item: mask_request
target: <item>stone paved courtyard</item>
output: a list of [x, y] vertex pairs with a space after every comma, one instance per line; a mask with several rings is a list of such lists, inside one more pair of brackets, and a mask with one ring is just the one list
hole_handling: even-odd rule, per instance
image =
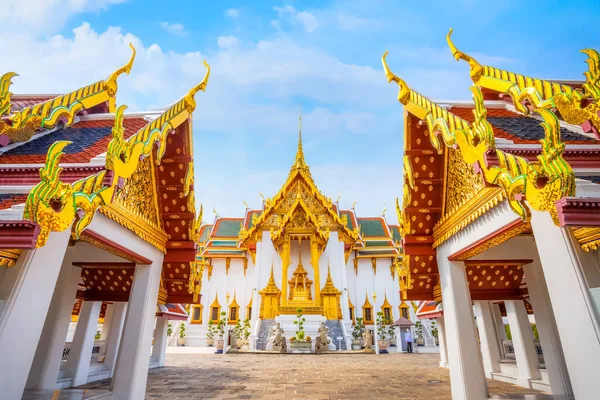
[[[358, 354], [322, 355], [293, 355], [251, 354], [224, 355], [204, 354], [167, 354], [166, 367], [149, 371], [147, 399], [433, 399], [437, 400], [451, 399], [448, 371], [437, 367], [439, 354], [415, 354], [411, 355], [393, 354], [379, 356]], [[538, 392], [495, 381], [488, 381], [491, 395], [533, 394]], [[107, 387], [107, 382], [99, 385], [89, 384], [88, 388]]]

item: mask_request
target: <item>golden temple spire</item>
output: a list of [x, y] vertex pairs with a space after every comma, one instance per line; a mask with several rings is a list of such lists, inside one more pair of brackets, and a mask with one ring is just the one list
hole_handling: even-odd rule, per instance
[[298, 140], [298, 145], [295, 163], [293, 168], [302, 169], [308, 168], [307, 167], [304, 157], [302, 143], [302, 116], [301, 111], [299, 117]]

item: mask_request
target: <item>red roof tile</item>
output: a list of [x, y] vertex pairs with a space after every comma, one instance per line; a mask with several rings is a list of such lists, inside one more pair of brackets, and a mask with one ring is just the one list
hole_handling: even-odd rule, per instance
[[[0, 164], [37, 164], [45, 162], [47, 149], [55, 141], [54, 138], [66, 132], [75, 132], [79, 129], [93, 128], [112, 128], [113, 124], [113, 120], [109, 120], [82, 121], [66, 129], [57, 131], [43, 137], [32, 140], [17, 147], [0, 156]], [[68, 153], [69, 147], [66, 148], [67, 152], [61, 159], [61, 163], [88, 163], [92, 159], [100, 154], [105, 153], [112, 136], [109, 130], [107, 129], [107, 134], [97, 141], [90, 143], [77, 143], [77, 140], [73, 140], [74, 143], [69, 146], [80, 146], [83, 150], [73, 153]], [[125, 138], [128, 138], [141, 129], [149, 122], [142, 118], [124, 118]], [[36, 147], [30, 151], [35, 154], [21, 154], [26, 151], [24, 146]], [[86, 138], [82, 136], [80, 141], [84, 142]], [[10, 154], [14, 152], [18, 154]], [[34, 146], [37, 144], [41, 146]]]

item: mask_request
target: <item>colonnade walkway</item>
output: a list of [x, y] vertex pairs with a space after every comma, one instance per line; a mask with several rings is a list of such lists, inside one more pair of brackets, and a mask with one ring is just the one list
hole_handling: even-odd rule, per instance
[[[193, 348], [177, 348], [177, 354], [167, 351], [165, 367], [151, 370], [148, 376], [146, 399], [422, 399], [451, 400], [449, 374], [447, 369], [439, 368], [439, 354], [392, 354], [378, 356], [362, 354], [315, 355], [243, 354], [216, 355], [198, 351]], [[488, 380], [490, 395], [498, 399], [559, 399], [536, 391], [493, 380]], [[82, 386], [92, 391], [96, 391], [108, 388], [110, 384], [108, 380]]]

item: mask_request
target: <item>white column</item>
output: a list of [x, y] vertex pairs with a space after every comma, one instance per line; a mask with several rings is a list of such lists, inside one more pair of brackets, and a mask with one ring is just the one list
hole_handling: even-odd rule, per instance
[[537, 259], [532, 264], [524, 265], [524, 271], [527, 281], [527, 287], [533, 309], [541, 346], [543, 351], [545, 365], [551, 387], [552, 394], [557, 395], [573, 395], [569, 376], [566, 365], [563, 352], [547, 290], [544, 276], [541, 265]]
[[76, 296], [77, 288], [81, 278], [81, 269], [73, 266], [68, 263], [63, 264], [49, 310], [37, 348], [27, 382], [26, 389], [55, 389], [57, 382], [68, 329]]
[[539, 367], [532, 329], [523, 300], [506, 300], [505, 304], [511, 332], [512, 340], [518, 371], [517, 384], [524, 387], [531, 387], [530, 380], [540, 379]]
[[101, 306], [101, 301], [84, 301], [79, 316], [77, 326], [65, 368], [67, 375], [73, 377], [72, 386], [79, 386], [87, 383], [88, 374], [89, 370]]
[[487, 383], [485, 379], [484, 371], [476, 332], [471, 300], [466, 275], [464, 263], [448, 261], [438, 247], [438, 266], [441, 282], [445, 325], [452, 395], [452, 399], [484, 399], [488, 397]]
[[151, 265], [137, 265], [135, 271], [119, 351], [112, 382], [113, 398], [118, 400], [133, 399], [142, 399], [145, 395], [153, 329], [163, 257], [162, 253], [157, 252]]
[[108, 336], [109, 331], [112, 318], [114, 305], [112, 304], [107, 304], [103, 321], [101, 332], [100, 340], [106, 340]]
[[444, 318], [443, 316], [438, 318], [437, 317], [438, 334], [438, 338], [440, 350], [440, 360], [439, 365], [443, 368], [448, 368], [448, 356], [446, 336], [446, 331]]
[[549, 214], [532, 211], [532, 227], [555, 318], [575, 398], [580, 399], [594, 399], [600, 390], [600, 379], [598, 379], [598, 360], [600, 360], [600, 330], [598, 318], [581, 266], [582, 251], [567, 228], [556, 228]]
[[7, 270], [0, 284], [0, 365], [6, 367], [0, 375], [0, 387], [5, 398], [18, 398], [22, 396], [47, 314], [70, 236], [70, 228], [62, 232], [51, 232], [45, 246], [37, 249], [23, 251], [14, 267]]
[[155, 331], [154, 336], [154, 341], [152, 351], [152, 357], [158, 361], [159, 367], [163, 367], [165, 362], [165, 358], [167, 341], [167, 334], [168, 324], [169, 320], [162, 317], [158, 317], [156, 321]]
[[474, 311], [478, 328], [482, 355], [485, 374], [488, 379], [492, 379], [492, 372], [500, 372], [500, 365], [501, 359], [500, 350], [500, 346], [498, 342], [497, 334], [491, 304], [487, 301], [474, 301]]
[[115, 302], [113, 306], [112, 316], [109, 331], [107, 337], [106, 351], [104, 361], [104, 369], [110, 371], [112, 376], [117, 359], [118, 353], [127, 307], [127, 303], [123, 302]]

